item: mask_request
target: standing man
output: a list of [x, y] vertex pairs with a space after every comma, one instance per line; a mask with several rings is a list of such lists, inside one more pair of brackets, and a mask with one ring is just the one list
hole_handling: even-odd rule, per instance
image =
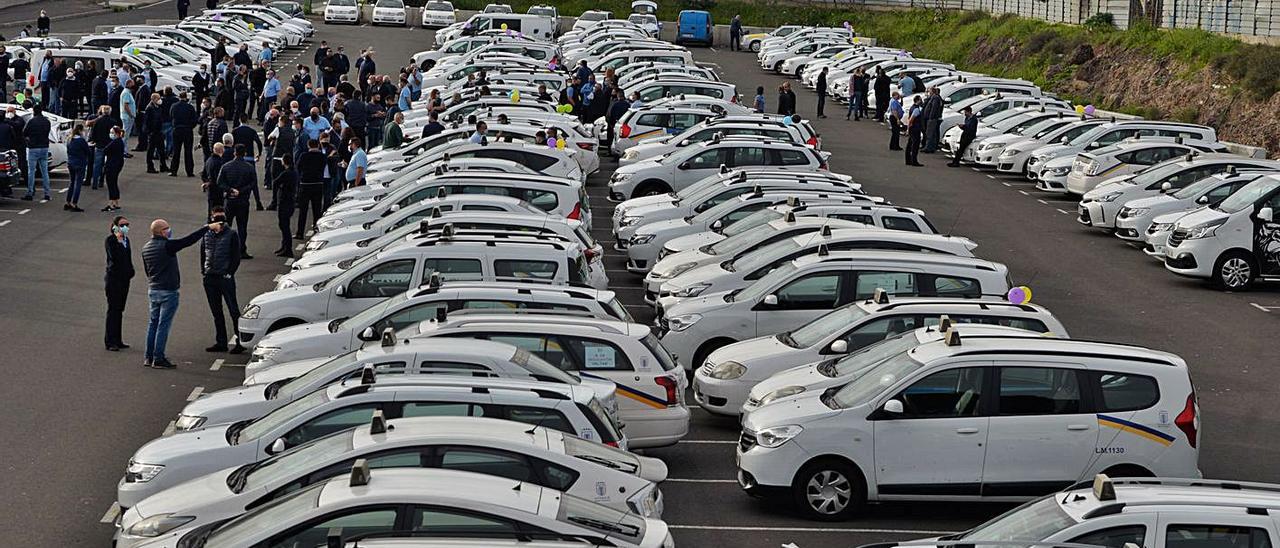
[[4, 46], [0, 46], [0, 96], [7, 96], [8, 92], [8, 85], [9, 75], [8, 71], [10, 67], [10, 55]]
[[[163, 171], [169, 171], [167, 163], [167, 153], [164, 146], [163, 123], [163, 107], [160, 93], [153, 93], [149, 104], [143, 112], [143, 131], [147, 136], [146, 160], [147, 164], [147, 173], [159, 173]], [[158, 157], [161, 169], [156, 170], [154, 162]]]
[[[287, 153], [279, 158], [279, 164], [275, 171], [272, 183], [274, 191], [273, 197], [276, 201], [278, 226], [281, 234], [281, 246], [275, 253], [276, 257], [293, 258], [293, 242], [291, 221], [295, 206], [298, 179], [297, 172], [294, 168], [292, 155]], [[291, 128], [282, 128], [282, 131], [291, 131]]]
[[111, 107], [107, 105], [101, 105], [98, 109], [98, 115], [90, 121], [90, 127], [89, 144], [94, 148], [94, 153], [91, 183], [91, 189], [97, 189], [104, 186], [104, 169], [106, 157], [105, 152], [112, 139], [111, 131], [118, 123], [111, 114]]
[[900, 136], [902, 129], [902, 122], [904, 114], [903, 108], [901, 102], [901, 95], [897, 92], [893, 92], [892, 97], [888, 104], [887, 113], [889, 118], [891, 135], [889, 142], [889, 150], [894, 151], [902, 150], [900, 143]]
[[899, 91], [903, 98], [909, 98], [915, 93], [915, 81], [910, 76], [910, 75], [904, 72], [899, 80]]
[[347, 165], [345, 176], [348, 183], [348, 188], [362, 186], [365, 184], [365, 177], [368, 167], [368, 161], [367, 156], [362, 146], [363, 144], [360, 138], [354, 137], [350, 140], [349, 149], [351, 153], [351, 157]]
[[43, 202], [48, 202], [51, 198], [48, 157], [50, 144], [49, 137], [51, 126], [47, 118], [43, 116], [42, 106], [38, 103], [32, 106], [32, 116], [21, 130], [27, 153], [27, 162], [29, 171], [27, 175], [28, 182], [26, 195], [22, 199], [26, 201], [32, 201], [34, 196], [36, 171], [41, 172], [44, 196]]
[[926, 126], [926, 138], [923, 150], [924, 153], [932, 153], [938, 150], [940, 142], [940, 125], [943, 112], [943, 102], [940, 96], [938, 88], [936, 86], [929, 88], [928, 98], [925, 102], [924, 107]]
[[128, 152], [128, 140], [131, 134], [134, 126], [138, 111], [137, 103], [134, 94], [135, 85], [134, 81], [130, 79], [125, 82], [119, 101], [119, 107], [121, 123], [124, 134], [124, 139], [123, 143], [126, 151], [125, 157], [128, 158], [132, 156]]
[[947, 166], [958, 167], [962, 162], [964, 152], [976, 137], [976, 133], [978, 126], [978, 116], [973, 112], [971, 107], [967, 106], [961, 110], [965, 117], [961, 125], [962, 130], [960, 139], [952, 160]]
[[221, 231], [225, 225], [218, 223], [209, 224], [178, 240], [172, 240], [172, 229], [165, 219], [157, 219], [150, 224], [151, 238], [141, 252], [148, 281], [148, 293], [150, 310], [143, 366], [161, 369], [172, 369], [176, 367], [165, 355], [168, 335], [179, 304], [180, 272], [177, 253], [199, 241], [208, 230]]
[[190, 0], [177, 0], [176, 5], [178, 13], [178, 19], [181, 20], [186, 19], [188, 15], [188, 11], [190, 4]]
[[224, 193], [226, 201], [226, 211], [229, 222], [233, 222], [240, 236], [241, 259], [253, 259], [247, 249], [247, 240], [249, 213], [249, 201], [251, 196], [255, 195], [258, 183], [256, 170], [253, 162], [246, 159], [246, 147], [237, 143], [234, 149], [235, 159], [222, 166], [217, 181], [218, 188]]
[[[282, 88], [282, 84], [278, 79], [274, 70], [266, 70], [266, 77], [261, 94], [261, 101], [258, 111], [258, 120], [261, 125], [271, 106], [277, 103]], [[267, 65], [264, 63], [263, 68]]]
[[370, 97], [369, 90], [371, 84], [369, 80], [372, 75], [376, 74], [377, 68], [374, 58], [374, 50], [370, 48], [363, 52], [361, 59], [358, 62], [358, 83], [363, 96]]
[[194, 106], [189, 102], [187, 92], [179, 94], [179, 101], [171, 107], [170, 114], [173, 130], [173, 144], [170, 176], [176, 177], [179, 167], [180, 153], [182, 154], [181, 159], [185, 159], [187, 177], [194, 177], [193, 153], [194, 137], [193, 133], [198, 123], [198, 114]]
[[355, 135], [362, 140], [367, 140], [367, 128], [369, 124], [369, 111], [368, 104], [364, 102], [362, 92], [358, 90], [352, 90], [352, 94], [343, 104], [345, 121]]
[[313, 57], [313, 64], [315, 73], [320, 77], [322, 81], [318, 83], [322, 86], [326, 85], [323, 81], [324, 74], [322, 66], [331, 51], [326, 41], [322, 39]]
[[735, 14], [731, 22], [730, 28], [731, 50], [734, 51], [741, 51], [742, 26], [740, 15]]
[[828, 69], [827, 67], [823, 67], [817, 79], [816, 85], [817, 101], [817, 118], [826, 118], [824, 110], [827, 94], [827, 77]]
[[194, 94], [195, 104], [202, 104], [205, 99], [209, 97], [209, 90], [212, 82], [208, 71], [207, 64], [202, 63], [197, 71], [192, 78], [192, 93]]
[[132, 257], [132, 247], [128, 237], [130, 222], [125, 216], [117, 216], [112, 220], [111, 233], [106, 237], [105, 244], [106, 255], [105, 290], [107, 301], [107, 312], [104, 342], [107, 351], [117, 351], [131, 347], [122, 341], [122, 317], [127, 301], [130, 282], [135, 273]]
[[37, 36], [42, 37], [48, 37], [50, 30], [50, 19], [45, 10], [40, 10], [37, 20]]
[[206, 160], [201, 172], [202, 190], [206, 192], [207, 198], [207, 211], [211, 211], [215, 206], [221, 206], [224, 202], [223, 194], [216, 184], [222, 167], [227, 162], [225, 146], [221, 141], [217, 141], [212, 147], [212, 153]]
[[402, 127], [404, 120], [403, 112], [396, 112], [391, 124], [387, 125], [383, 142], [384, 149], [390, 150], [399, 148], [404, 142]]
[[905, 153], [905, 159], [906, 165], [918, 167], [924, 165], [918, 162], [918, 156], [925, 124], [921, 98], [916, 96], [907, 118], [908, 136], [908, 141]]
[[442, 132], [445, 130], [444, 125], [439, 122], [437, 113], [433, 112], [428, 115], [428, 123], [424, 125], [421, 137], [425, 138], [433, 136]]
[[796, 96], [790, 87], [789, 82], [785, 82], [779, 87], [778, 113], [784, 115], [791, 115], [796, 113]]
[[[225, 228], [217, 231], [206, 231], [202, 238], [200, 251], [203, 285], [215, 326], [215, 344], [205, 349], [206, 352], [228, 352], [228, 337], [222, 307], [224, 302], [229, 312], [233, 331], [238, 332], [239, 307], [237, 300], [234, 275], [240, 263], [240, 238], [234, 229]], [[222, 207], [214, 207], [211, 212], [212, 223], [226, 226], [226, 213]], [[238, 354], [244, 351], [237, 338], [235, 346], [229, 350], [231, 354]]]
[[297, 164], [299, 176], [298, 197], [298, 218], [295, 238], [300, 239], [304, 238], [307, 225], [307, 212], [309, 204], [314, 219], [319, 219], [321, 215], [325, 181], [327, 180], [328, 159], [320, 147], [318, 138], [309, 138], [307, 151], [301, 154]]
[[873, 90], [876, 95], [875, 118], [877, 122], [883, 123], [885, 115], [890, 99], [890, 79], [881, 67], [877, 67], [876, 74], [873, 84]]

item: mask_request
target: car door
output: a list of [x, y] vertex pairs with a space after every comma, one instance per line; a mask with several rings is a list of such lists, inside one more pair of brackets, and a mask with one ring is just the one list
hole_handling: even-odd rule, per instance
[[[1280, 192], [1273, 192], [1267, 199], [1260, 200], [1249, 217], [1253, 224], [1253, 235], [1252, 239], [1255, 262], [1259, 267], [1260, 274], [1264, 276], [1275, 276], [1280, 275]], [[1268, 222], [1258, 218], [1257, 213], [1263, 208], [1271, 208], [1274, 216], [1272, 221]]]
[[677, 166], [670, 182], [673, 188], [684, 188], [708, 176], [717, 173], [721, 165], [729, 163], [731, 148], [722, 146], [701, 151], [691, 157]]
[[798, 327], [838, 307], [845, 305], [851, 300], [852, 272], [846, 268], [831, 268], [803, 275], [785, 282], [769, 293], [776, 300], [776, 304], [768, 304], [768, 296], [753, 307], [756, 327], [754, 337], [772, 335]]
[[987, 455], [983, 473], [983, 496], [1031, 496], [1044, 494], [1078, 481], [1094, 457], [1099, 427], [1089, 392], [1085, 390], [1084, 368], [1074, 363], [1039, 364], [1008, 361], [997, 369]]
[[371, 266], [343, 286], [335, 287], [329, 301], [328, 318], [350, 317], [387, 298], [408, 290], [413, 279], [417, 261], [413, 259], [396, 259]]
[[401, 517], [400, 506], [391, 504], [375, 504], [342, 509], [306, 521], [255, 546], [267, 548], [306, 547], [326, 546], [329, 533], [333, 530], [340, 530], [344, 538], [377, 534], [400, 530]]
[[1189, 511], [1170, 510], [1159, 513], [1157, 538], [1154, 546], [1158, 548], [1273, 548], [1279, 542], [1274, 517], [1265, 512], [1243, 511], [1238, 513], [1216, 512], [1211, 515]]
[[907, 495], [976, 495], [980, 493], [989, 421], [985, 409], [988, 405], [986, 377], [993, 372], [988, 362], [968, 362], [921, 377], [890, 398], [902, 403], [903, 413], [876, 412], [872, 414], [875, 463], [874, 477], [880, 496]]

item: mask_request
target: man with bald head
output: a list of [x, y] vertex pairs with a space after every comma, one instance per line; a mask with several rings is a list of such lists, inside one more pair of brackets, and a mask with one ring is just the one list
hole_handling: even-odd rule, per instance
[[148, 281], [148, 294], [150, 306], [150, 314], [146, 339], [144, 366], [162, 369], [171, 369], [176, 367], [164, 354], [170, 328], [179, 303], [180, 274], [177, 253], [198, 242], [208, 230], [222, 231], [224, 223], [211, 223], [180, 239], [172, 239], [172, 229], [165, 219], [157, 219], [150, 224], [151, 238], [140, 251]]

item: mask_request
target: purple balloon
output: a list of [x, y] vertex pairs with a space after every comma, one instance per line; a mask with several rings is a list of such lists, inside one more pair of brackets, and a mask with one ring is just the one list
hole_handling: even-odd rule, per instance
[[548, 138], [546, 142], [547, 146], [550, 148], [555, 148], [556, 146], [556, 139], [552, 138]]
[[1085, 108], [1085, 114], [1091, 116], [1096, 112], [1094, 105], [1087, 105]]

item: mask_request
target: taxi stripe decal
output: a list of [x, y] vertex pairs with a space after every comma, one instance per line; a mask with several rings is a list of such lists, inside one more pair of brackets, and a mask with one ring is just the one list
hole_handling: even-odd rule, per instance
[[[667, 408], [669, 404], [664, 399], [655, 397], [647, 393], [614, 381], [617, 388], [617, 394], [657, 409], [663, 409]], [[580, 373], [581, 376], [599, 380], [612, 381], [612, 379], [586, 373]]]
[[1177, 438], [1147, 426], [1111, 416], [1098, 414], [1097, 419], [1099, 425], [1113, 428], [1139, 436], [1165, 446], [1171, 445]]

